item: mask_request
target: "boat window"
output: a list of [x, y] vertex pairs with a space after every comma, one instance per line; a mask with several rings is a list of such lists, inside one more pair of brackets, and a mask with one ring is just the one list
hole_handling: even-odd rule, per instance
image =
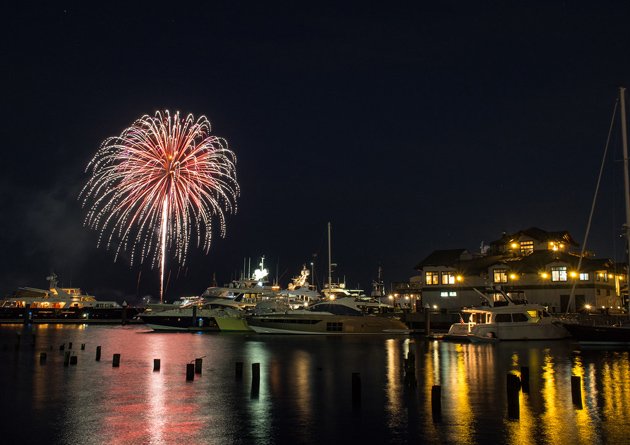
[[310, 310], [316, 312], [328, 312], [337, 315], [347, 315], [358, 316], [362, 315], [361, 312], [350, 307], [344, 305], [331, 303], [321, 303], [316, 305], [312, 306]]
[[523, 313], [513, 313], [512, 316], [512, 321], [517, 322], [527, 322], [528, 320], [527, 316]]
[[328, 322], [327, 325], [326, 330], [330, 332], [342, 332], [343, 324], [344, 323], [338, 322]]
[[527, 312], [531, 318], [535, 318], [540, 317], [540, 311], [532, 310], [528, 310]]
[[495, 318], [495, 322], [499, 323], [500, 322], [510, 322], [512, 321], [511, 316], [511, 314], [496, 314]]

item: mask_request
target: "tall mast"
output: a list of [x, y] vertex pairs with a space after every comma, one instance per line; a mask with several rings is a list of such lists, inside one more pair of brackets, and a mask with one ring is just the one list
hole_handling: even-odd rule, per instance
[[332, 286], [332, 272], [331, 253], [331, 224], [332, 223], [328, 222], [328, 284], [329, 290]]
[[[624, 167], [624, 185], [625, 199], [626, 221], [625, 228], [627, 253], [630, 254], [630, 185], [628, 161], [627, 124], [626, 118], [625, 95], [625, 88], [620, 86], [619, 91], [620, 95], [621, 117], [622, 140]], [[629, 295], [628, 302], [628, 312], [630, 317], [630, 261], [628, 261], [627, 268], [626, 285], [628, 288]], [[630, 260], [630, 259], [627, 255], [626, 260]]]

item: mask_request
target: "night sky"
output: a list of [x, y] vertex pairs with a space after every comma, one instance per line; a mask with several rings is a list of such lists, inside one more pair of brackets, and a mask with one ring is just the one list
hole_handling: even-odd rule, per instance
[[[227, 238], [221, 239], [216, 231], [209, 255], [193, 247], [185, 269], [172, 262], [167, 299], [201, 292], [211, 283], [213, 272], [221, 283], [229, 281], [242, 268], [243, 258], [266, 256], [268, 265], [283, 285], [316, 255], [319, 283], [327, 268], [327, 222], [332, 222], [333, 259], [349, 285], [369, 289], [381, 263], [386, 283], [409, 279], [416, 263], [436, 249], [468, 248], [473, 251], [506, 233], [534, 226], [551, 231], [568, 230], [581, 245], [619, 86], [630, 86], [630, 2], [411, 2], [251, 3], [211, 1], [187, 6], [186, 2], [153, 3], [145, 8], [86, 2], [4, 7], [2, 23], [2, 85], [0, 205], [0, 291], [3, 296], [20, 286], [46, 287], [45, 276], [55, 270], [64, 286], [79, 286], [101, 298], [133, 299], [140, 294], [158, 296], [158, 272], [147, 265], [130, 267], [127, 255], [114, 262], [113, 252], [96, 248], [97, 233], [82, 226], [85, 213], [76, 197], [87, 178], [85, 167], [105, 137], [117, 135], [141, 115], [161, 109], [207, 115], [215, 134], [224, 137], [238, 157], [237, 169], [241, 190], [237, 214], [228, 217]], [[614, 130], [588, 247], [600, 257], [624, 260], [621, 149], [618, 121]]]

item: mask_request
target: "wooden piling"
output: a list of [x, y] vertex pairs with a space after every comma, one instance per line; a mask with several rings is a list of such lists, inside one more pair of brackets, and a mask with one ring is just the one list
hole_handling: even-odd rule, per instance
[[195, 373], [197, 374], [201, 374], [202, 372], [202, 358], [197, 358], [196, 357], [194, 367], [195, 365]]
[[121, 354], [117, 353], [118, 354], [113, 354], [113, 358], [112, 367], [118, 367], [120, 366], [120, 362]]
[[96, 361], [100, 361], [101, 357], [101, 346], [97, 346], [96, 351], [96, 355], [95, 359]]
[[153, 362], [154, 362], [153, 366], [153, 370], [154, 372], [158, 372], [160, 371], [161, 363], [160, 359], [154, 359]]
[[426, 307], [424, 312], [425, 320], [425, 335], [428, 336], [431, 334], [431, 330], [430, 325], [431, 325], [430, 321], [431, 317], [431, 309], [430, 307]]
[[259, 394], [260, 384], [260, 363], [252, 363], [252, 374], [251, 393], [251, 397], [253, 398], [257, 398]]
[[354, 372], [352, 375], [352, 401], [355, 406], [361, 404], [361, 382], [360, 373]]
[[525, 393], [529, 394], [530, 382], [529, 367], [527, 367], [523, 366], [522, 368], [521, 366], [521, 379], [522, 391], [525, 395]]
[[238, 380], [242, 380], [243, 376], [243, 362], [236, 362], [235, 367], [235, 379]]
[[571, 386], [572, 400], [577, 409], [582, 409], [583, 407], [581, 388], [581, 376], [571, 376]]
[[68, 349], [72, 349], [72, 347], [73, 343], [71, 342], [69, 342], [68, 345]]
[[508, 417], [511, 419], [519, 419], [520, 415], [519, 395], [520, 389], [520, 380], [518, 376], [509, 372], [507, 375], [507, 389]]
[[195, 367], [194, 363], [188, 363], [186, 367], [186, 381], [194, 381]]
[[64, 365], [66, 368], [69, 364], [70, 358], [70, 351], [66, 351], [65, 353], [64, 351]]
[[82, 343], [81, 346], [81, 350], [85, 350], [85, 343]]
[[431, 403], [433, 422], [440, 422], [442, 418], [441, 401], [441, 385], [433, 385], [431, 389]]

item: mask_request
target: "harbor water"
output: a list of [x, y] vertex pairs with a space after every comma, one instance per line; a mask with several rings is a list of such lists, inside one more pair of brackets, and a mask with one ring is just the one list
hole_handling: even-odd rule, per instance
[[[356, 335], [340, 336], [269, 336], [245, 333], [156, 333], [139, 326], [56, 325], [7, 325], [0, 327], [0, 376], [2, 380], [2, 444], [264, 444], [369, 443], [390, 444], [630, 444], [630, 359], [628, 351], [581, 351], [572, 341], [508, 342], [489, 344], [458, 344], [406, 336]], [[508, 415], [507, 375], [513, 373], [520, 375], [524, 368], [529, 371], [528, 387], [517, 394], [518, 416]], [[187, 380], [187, 366], [202, 358], [193, 380]], [[580, 376], [577, 394], [572, 390], [571, 376]], [[254, 364], [260, 364], [260, 381], [256, 381]], [[119, 367], [113, 367], [114, 354], [121, 354]], [[437, 399], [431, 395], [437, 385], [442, 393]], [[243, 363], [242, 377], [237, 375], [237, 363]], [[159, 358], [159, 370], [154, 370], [154, 360]], [[96, 361], [97, 346], [102, 354]]]

